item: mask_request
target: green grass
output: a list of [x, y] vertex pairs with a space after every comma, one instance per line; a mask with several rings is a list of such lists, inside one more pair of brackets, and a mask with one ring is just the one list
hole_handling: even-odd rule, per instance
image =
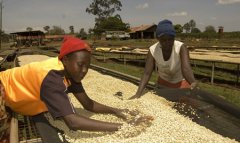
[[[231, 81], [229, 82], [235, 83], [237, 79], [237, 66], [236, 64], [222, 63], [216, 63], [215, 66], [214, 76], [214, 80]], [[211, 62], [201, 61], [191, 61], [193, 70], [196, 75], [200, 75], [205, 76], [211, 78], [212, 70], [212, 64]]]
[[[214, 79], [217, 80], [228, 81], [232, 82], [236, 82], [237, 76], [233, 74], [232, 74], [222, 71], [215, 70], [214, 73]], [[210, 69], [208, 68], [202, 67], [200, 68], [192, 67], [193, 70], [196, 75], [200, 75], [211, 78], [211, 67]]]
[[220, 96], [224, 98], [228, 101], [238, 106], [239, 108], [240, 106], [240, 91], [239, 89], [235, 89], [224, 87], [203, 83], [200, 82], [199, 84], [200, 88], [201, 88], [215, 95], [216, 95]]
[[[142, 74], [143, 75], [144, 70], [143, 66], [142, 68], [127, 64], [125, 65], [118, 63], [113, 62], [108, 60], [106, 62], [102, 62], [97, 60], [93, 58], [92, 59], [91, 63], [96, 65], [110, 69], [121, 72], [122, 73], [123, 73], [136, 77], [141, 78]], [[152, 82], [156, 82], [157, 76], [157, 75], [154, 71], [150, 80]]]

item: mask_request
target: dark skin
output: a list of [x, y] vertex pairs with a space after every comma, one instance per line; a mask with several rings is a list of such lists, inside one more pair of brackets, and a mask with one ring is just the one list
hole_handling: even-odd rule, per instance
[[[197, 82], [195, 80], [194, 75], [191, 68], [190, 63], [189, 56], [189, 52], [185, 45], [182, 45], [181, 48], [180, 52], [181, 68], [183, 76], [187, 82], [191, 84], [191, 88], [193, 89], [197, 86]], [[151, 75], [154, 70], [155, 61], [152, 55], [149, 50], [147, 57], [145, 66], [144, 73], [139, 84], [138, 90], [134, 96], [130, 97], [130, 99], [139, 98], [140, 98], [147, 84], [150, 79]], [[160, 43], [162, 47], [163, 59], [166, 61], [170, 59], [175, 38], [174, 36], [166, 35], [162, 35], [162, 36], [158, 38], [158, 40]]]
[[[64, 66], [64, 70], [65, 74], [66, 77], [71, 78], [76, 82], [79, 82], [84, 78], [88, 71], [88, 69], [90, 65], [90, 59], [91, 55], [89, 51], [81, 50], [83, 51], [79, 51], [75, 52], [63, 57], [62, 62]], [[73, 114], [69, 114], [71, 115], [64, 116], [63, 119], [70, 129], [75, 130], [97, 131], [117, 131], [122, 124], [116, 123], [105, 122], [91, 119], [83, 116], [81, 115]], [[89, 98], [87, 94], [84, 92], [80, 93], [74, 93], [74, 95], [77, 99], [83, 106], [86, 110], [97, 113], [108, 113], [113, 114], [121, 118], [126, 119], [126, 115], [123, 113], [129, 111], [126, 109], [119, 109], [107, 106], [99, 103]], [[147, 117], [142, 117], [135, 121], [136, 124], [149, 120], [149, 118]]]

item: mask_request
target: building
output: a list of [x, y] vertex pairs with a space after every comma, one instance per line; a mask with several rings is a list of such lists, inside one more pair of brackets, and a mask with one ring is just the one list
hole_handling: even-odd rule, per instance
[[134, 27], [130, 28], [130, 35], [131, 39], [152, 39], [156, 38], [156, 31], [155, 33], [157, 26], [156, 24], [151, 24], [153, 25], [143, 25], [136, 27]]
[[13, 37], [14, 41], [16, 42], [16, 46], [28, 46], [36, 45], [40, 45], [44, 44], [42, 43], [45, 36], [44, 32], [40, 31], [41, 30], [37, 30], [35, 31], [26, 31], [20, 32], [10, 33]]

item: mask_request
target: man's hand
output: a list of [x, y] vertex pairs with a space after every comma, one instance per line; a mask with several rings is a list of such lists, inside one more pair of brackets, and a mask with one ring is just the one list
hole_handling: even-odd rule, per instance
[[115, 114], [116, 116], [125, 120], [128, 118], [128, 114], [129, 110], [127, 109], [117, 109], [116, 111], [115, 109]]
[[196, 81], [192, 83], [191, 84], [190, 90], [191, 89], [192, 90], [200, 88], [198, 86], [198, 82]]
[[154, 117], [152, 116], [143, 116], [137, 117], [136, 115], [136, 118], [134, 118], [128, 121], [128, 123], [136, 126], [142, 124], [142, 123], [147, 124], [151, 123], [154, 119]]
[[125, 120], [126, 120], [133, 117], [137, 116], [140, 112], [137, 110], [122, 109], [117, 109], [116, 111], [115, 109], [115, 114], [116, 116]]
[[150, 123], [153, 119], [154, 121], [154, 117], [141, 114], [138, 110], [131, 110], [131, 111], [127, 109], [124, 109], [119, 112], [117, 113], [119, 113], [118, 116], [119, 117], [124, 118], [122, 119], [126, 120], [127, 123], [134, 125], [138, 125], [142, 123]]

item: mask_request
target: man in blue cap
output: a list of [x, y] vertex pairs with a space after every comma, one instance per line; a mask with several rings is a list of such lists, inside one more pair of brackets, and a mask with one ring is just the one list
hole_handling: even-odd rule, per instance
[[171, 20], [164, 20], [159, 22], [157, 26], [156, 32], [156, 36], [158, 40], [158, 42], [151, 46], [148, 53], [144, 72], [136, 94], [129, 99], [139, 98], [143, 93], [143, 91], [147, 84], [150, 78], [155, 66], [157, 67], [158, 79], [158, 84], [165, 87], [172, 88], [189, 88], [193, 89], [198, 85], [195, 79], [190, 65], [189, 58], [189, 53], [187, 48], [182, 42], [175, 40], [176, 33], [172, 24]]

